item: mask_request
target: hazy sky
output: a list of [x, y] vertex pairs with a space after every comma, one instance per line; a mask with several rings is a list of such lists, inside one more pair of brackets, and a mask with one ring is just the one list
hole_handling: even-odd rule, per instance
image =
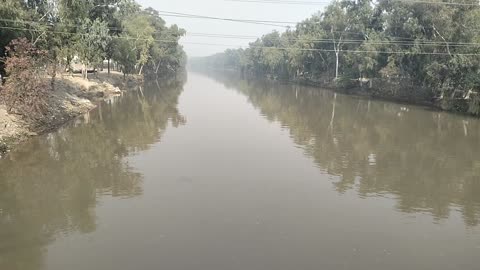
[[[145, 7], [151, 7], [160, 11], [165, 11], [226, 18], [257, 20], [282, 21], [289, 21], [298, 22], [308, 17], [317, 11], [323, 9], [323, 5], [295, 5], [281, 4], [251, 3], [231, 2], [222, 0], [136, 0]], [[188, 35], [189, 33], [194, 35], [198, 33], [219, 34], [250, 36], [260, 36], [275, 29], [281, 31], [286, 28], [270, 26], [211, 20], [172, 17], [162, 16], [169, 24], [176, 24], [188, 31], [187, 36], [181, 39], [186, 51], [189, 56], [204, 56], [223, 51], [229, 47], [234, 48], [248, 45], [248, 43], [255, 40], [232, 38], [218, 38], [204, 37]], [[222, 46], [191, 44], [192, 43], [203, 43], [229, 45], [232, 46]]]

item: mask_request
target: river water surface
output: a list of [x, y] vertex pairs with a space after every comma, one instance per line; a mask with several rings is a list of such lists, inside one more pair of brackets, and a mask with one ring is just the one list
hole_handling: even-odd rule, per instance
[[166, 269], [171, 270], [289, 270], [348, 269], [372, 270], [399, 269], [480, 269], [480, 120], [417, 107], [364, 99], [306, 87], [242, 80], [234, 76], [189, 73], [187, 83], [151, 83], [141, 92], [128, 94], [104, 103], [96, 110], [54, 133], [36, 138], [19, 147], [0, 162], [0, 270]]

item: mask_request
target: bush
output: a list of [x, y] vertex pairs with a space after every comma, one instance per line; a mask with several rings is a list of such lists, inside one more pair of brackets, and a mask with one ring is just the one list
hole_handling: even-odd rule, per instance
[[7, 57], [5, 61], [6, 71], [8, 77], [4, 86], [0, 93], [0, 98], [6, 106], [9, 113], [13, 113], [21, 115], [28, 120], [40, 120], [46, 113], [49, 90], [51, 89], [44, 75], [44, 68], [43, 64], [46, 58], [46, 52], [38, 49], [34, 46], [26, 39], [23, 38], [14, 40], [6, 47]]
[[[469, 101], [468, 101], [464, 99], [456, 99], [446, 98], [442, 100], [440, 104], [442, 109], [444, 110], [461, 113], [465, 113], [469, 112], [469, 106]], [[471, 113], [473, 114], [473, 112], [470, 112]]]
[[478, 116], [480, 115], [480, 95], [476, 94], [469, 100], [469, 107], [468, 112], [473, 115]]
[[340, 88], [347, 89], [347, 90], [355, 87], [359, 85], [358, 84], [357, 81], [353, 79], [353, 77], [347, 75], [345, 76], [341, 76], [335, 80], [335, 82], [336, 86]]
[[7, 146], [4, 142], [0, 141], [0, 158], [2, 154], [7, 152], [8, 151], [8, 147]]

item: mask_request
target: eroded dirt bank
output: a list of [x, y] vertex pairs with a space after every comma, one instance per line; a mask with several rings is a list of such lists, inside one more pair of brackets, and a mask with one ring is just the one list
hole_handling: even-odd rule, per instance
[[102, 73], [89, 76], [89, 80], [85, 80], [78, 75], [71, 76], [66, 74], [57, 76], [55, 86], [55, 90], [50, 93], [48, 110], [45, 116], [42, 120], [34, 122], [23, 120], [21, 116], [8, 113], [6, 107], [0, 103], [0, 157], [6, 153], [15, 145], [31, 137], [54, 130], [72, 119], [93, 109], [99, 101], [117, 95], [121, 95], [123, 91], [135, 90], [142, 82], [141, 77], [128, 77], [124, 79], [122, 74], [114, 72], [110, 74]]

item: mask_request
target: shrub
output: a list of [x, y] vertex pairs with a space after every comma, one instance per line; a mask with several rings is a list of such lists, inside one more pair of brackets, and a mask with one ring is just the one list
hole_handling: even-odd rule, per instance
[[335, 83], [337, 87], [345, 89], [350, 89], [355, 87], [356, 85], [357, 87], [357, 82], [351, 76], [345, 75], [346, 76], [341, 76], [335, 80]]
[[6, 106], [9, 113], [13, 113], [18, 114], [29, 120], [39, 120], [45, 115], [47, 107], [47, 103], [50, 87], [44, 75], [44, 65], [46, 57], [46, 52], [38, 49], [26, 39], [14, 39], [6, 48], [7, 57], [5, 61], [6, 71], [8, 77], [4, 86], [0, 93], [0, 98]]
[[0, 159], [2, 154], [7, 152], [8, 151], [8, 147], [4, 142], [0, 141]]
[[480, 95], [476, 94], [469, 100], [469, 107], [468, 112], [471, 114], [478, 116], [480, 115]]

